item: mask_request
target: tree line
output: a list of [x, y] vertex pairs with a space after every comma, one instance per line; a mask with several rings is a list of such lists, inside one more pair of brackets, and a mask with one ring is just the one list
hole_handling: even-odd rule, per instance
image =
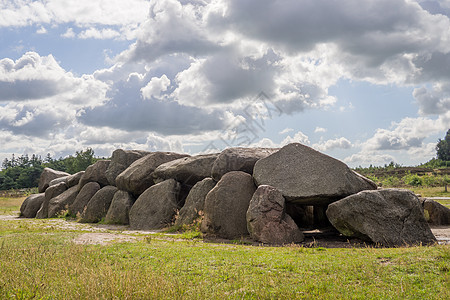
[[95, 157], [92, 148], [87, 148], [86, 150], [76, 151], [75, 155], [67, 156], [69, 157], [54, 159], [49, 153], [43, 160], [42, 157], [34, 154], [30, 158], [27, 154], [16, 157], [13, 153], [11, 159], [5, 158], [2, 163], [0, 173], [0, 190], [6, 190], [24, 188], [30, 188], [37, 187], [40, 175], [46, 166], [55, 170], [63, 171], [72, 174], [85, 170], [90, 165], [101, 159]]

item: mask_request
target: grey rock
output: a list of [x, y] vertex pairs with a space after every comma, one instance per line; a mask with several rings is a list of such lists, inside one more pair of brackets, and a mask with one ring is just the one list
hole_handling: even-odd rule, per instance
[[136, 197], [143, 193], [145, 190], [154, 184], [152, 173], [159, 165], [167, 162], [188, 156], [188, 155], [166, 152], [154, 152], [139, 159], [134, 162], [124, 171], [116, 177], [116, 186], [121, 190], [127, 191], [131, 193]]
[[118, 190], [114, 195], [110, 206], [105, 218], [105, 223], [114, 224], [118, 224], [129, 225], [129, 211], [134, 203], [135, 199], [131, 193], [124, 191]]
[[55, 185], [61, 183], [67, 184], [67, 179], [70, 175], [68, 176], [60, 177], [52, 180], [51, 182], [50, 180], [49, 187], [50, 187]]
[[150, 187], [141, 194], [130, 210], [129, 215], [130, 227], [133, 229], [145, 229], [143, 230], [159, 229], [163, 228], [171, 224], [176, 213], [179, 208], [178, 198], [178, 194], [180, 190], [180, 183], [179, 183], [173, 179], [169, 179]]
[[68, 189], [67, 186], [68, 185], [64, 182], [61, 182], [57, 183], [48, 187], [45, 192], [45, 197], [47, 201], [51, 201], [49, 200], [61, 194]]
[[79, 222], [86, 223], [95, 223], [101, 221], [101, 219], [105, 217], [111, 204], [113, 198], [115, 193], [117, 192], [117, 188], [113, 186], [105, 186], [95, 193], [87, 204], [86, 209], [82, 213]]
[[349, 169], [348, 166], [340, 161], [319, 152], [311, 148], [298, 143], [292, 143], [282, 148], [273, 154], [256, 162], [253, 175], [257, 185], [269, 185], [278, 189], [285, 196], [286, 201], [308, 205], [325, 205], [348, 196], [364, 190], [372, 190], [377, 189], [376, 184]]
[[385, 246], [399, 246], [434, 243], [436, 240], [427, 223], [419, 200], [411, 191], [398, 189], [383, 189], [375, 191], [363, 191], [340, 200], [329, 205], [326, 214], [333, 226], [346, 236], [357, 237], [375, 242]]
[[36, 215], [36, 218], [41, 219], [47, 218], [48, 216], [48, 208], [50, 200], [55, 197], [61, 194], [65, 191], [67, 190], [67, 186], [65, 182], [60, 182], [53, 185], [51, 185], [46, 189], [45, 193], [45, 197], [44, 201], [41, 206]]
[[214, 163], [218, 156], [217, 152], [216, 154], [209, 154], [186, 157], [175, 160], [162, 164], [155, 169], [153, 176], [156, 182], [168, 179], [174, 179], [184, 184], [192, 186], [203, 179], [211, 176], [211, 170]]
[[133, 150], [127, 150], [117, 149], [112, 153], [111, 162], [106, 172], [106, 177], [110, 185], [116, 186], [116, 177], [131, 165], [135, 161], [151, 153], [147, 151]]
[[69, 207], [69, 214], [73, 216], [81, 215], [89, 202], [94, 195], [99, 191], [101, 187], [100, 187], [99, 183], [95, 182], [88, 182], [82, 187], [75, 200]]
[[214, 234], [221, 237], [229, 239], [238, 238], [248, 235], [246, 217], [246, 213], [251, 199], [256, 189], [252, 179], [252, 176], [244, 172], [238, 171], [233, 171], [225, 174], [213, 189], [206, 196], [204, 208], [204, 219], [201, 226], [201, 230], [206, 233]]
[[110, 160], [100, 160], [95, 163], [89, 166], [86, 170], [84, 174], [82, 175], [78, 184], [78, 190], [80, 191], [81, 189], [86, 183], [91, 182], [95, 182], [99, 183], [101, 187], [103, 187], [109, 185], [108, 181], [106, 177], [106, 171], [110, 163]]
[[49, 183], [54, 179], [61, 177], [64, 177], [70, 175], [69, 173], [54, 170], [50, 168], [44, 168], [43, 172], [41, 173], [39, 181], [38, 188], [39, 193], [43, 193], [49, 187]]
[[50, 199], [48, 206], [48, 217], [50, 218], [55, 217], [63, 211], [68, 210], [69, 205], [72, 204], [76, 197], [78, 193], [77, 186], [75, 186], [68, 189], [61, 194], [57, 196]]
[[69, 188], [79, 184], [79, 182], [82, 176], [84, 175], [85, 171], [81, 171], [67, 177], [66, 182], [66, 183]]
[[228, 148], [221, 152], [215, 161], [212, 167], [211, 176], [214, 180], [219, 181], [224, 174], [233, 171], [242, 171], [252, 175], [254, 166], [257, 161], [270, 155], [279, 150], [280, 149], [266, 148], [244, 148], [238, 147], [236, 148]]
[[201, 181], [197, 182], [190, 191], [186, 199], [184, 206], [180, 209], [178, 217], [175, 222], [174, 226], [188, 225], [192, 224], [199, 216], [199, 213], [204, 210], [204, 205], [206, 196], [217, 183], [211, 178], [206, 178]]
[[434, 225], [450, 225], [450, 209], [435, 201], [431, 199], [425, 199], [423, 203], [423, 210], [424, 208], [425, 217], [428, 223]]
[[304, 240], [304, 236], [292, 218], [285, 212], [285, 200], [281, 193], [273, 187], [265, 185], [260, 185], [252, 196], [246, 216], [248, 230], [252, 238], [263, 243], [276, 244], [282, 245], [283, 244], [297, 243]]
[[20, 216], [26, 218], [34, 218], [36, 215], [41, 206], [45, 199], [45, 194], [43, 193], [39, 193], [41, 194], [33, 194], [27, 197], [22, 204], [20, 208]]

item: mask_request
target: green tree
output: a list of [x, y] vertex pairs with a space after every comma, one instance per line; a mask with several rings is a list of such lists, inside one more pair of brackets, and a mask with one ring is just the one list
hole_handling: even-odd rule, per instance
[[86, 168], [95, 162], [94, 153], [93, 149], [88, 147], [85, 151], [81, 150], [82, 151], [76, 151], [75, 157], [71, 156], [70, 156], [65, 160], [66, 164], [66, 170], [67, 172], [72, 174], [76, 173], [80, 171], [86, 170]]
[[437, 158], [444, 161], [450, 161], [450, 129], [449, 129], [446, 134], [445, 138], [443, 139], [439, 139], [437, 144], [436, 147], [437, 154]]

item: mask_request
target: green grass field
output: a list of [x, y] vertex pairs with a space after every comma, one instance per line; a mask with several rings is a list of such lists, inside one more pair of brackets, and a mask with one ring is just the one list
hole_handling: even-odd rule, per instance
[[[212, 243], [204, 242], [201, 238], [186, 239], [189, 235], [146, 234], [112, 231], [58, 219], [38, 219], [0, 220], [0, 299], [219, 299], [440, 299], [450, 299], [450, 246], [440, 246], [399, 248], [360, 248], [340, 249], [306, 248], [295, 245], [284, 247], [270, 247]], [[77, 244], [73, 242], [81, 234], [104, 232], [135, 238], [130, 242], [111, 242], [105, 245]], [[21, 204], [19, 199], [8, 201], [2, 198], [0, 214], [9, 214]]]
[[14, 212], [19, 211], [20, 207], [22, 203], [25, 199], [27, 197], [13, 197], [15, 198], [0, 197], [0, 214], [11, 214]]

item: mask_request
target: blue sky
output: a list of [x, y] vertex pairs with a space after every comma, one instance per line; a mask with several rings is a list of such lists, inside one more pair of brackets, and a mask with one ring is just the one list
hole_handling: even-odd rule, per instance
[[344, 0], [340, 1], [310, 0], [286, 0], [282, 1], [256, 0], [151, 0], [114, 1], [98, 0], [52, 0], [42, 1], [13, 0], [0, 2], [0, 160], [15, 154], [50, 154], [55, 157], [65, 156], [90, 146], [98, 156], [109, 156], [116, 148], [172, 151], [194, 153], [220, 150], [227, 146], [279, 147], [291, 142], [301, 142], [354, 166], [381, 165], [393, 161], [405, 165], [416, 165], [435, 157], [435, 144], [450, 127], [450, 0], [432, 1], [398, 0]]

